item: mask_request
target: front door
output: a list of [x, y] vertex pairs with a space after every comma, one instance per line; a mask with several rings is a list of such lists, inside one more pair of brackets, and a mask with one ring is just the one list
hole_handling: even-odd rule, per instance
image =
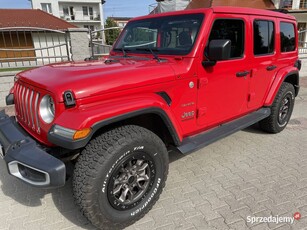
[[226, 39], [231, 41], [231, 59], [218, 61], [213, 67], [203, 67], [200, 63], [199, 80], [198, 103], [198, 124], [204, 128], [218, 124], [239, 116], [247, 112], [247, 106], [249, 79], [251, 70], [251, 64], [248, 57], [250, 56], [247, 43], [251, 40], [251, 35], [247, 32], [250, 28], [248, 21], [248, 16], [241, 15], [237, 18], [232, 16], [230, 19], [228, 15], [218, 15], [215, 19], [209, 36], [207, 46], [211, 40]]

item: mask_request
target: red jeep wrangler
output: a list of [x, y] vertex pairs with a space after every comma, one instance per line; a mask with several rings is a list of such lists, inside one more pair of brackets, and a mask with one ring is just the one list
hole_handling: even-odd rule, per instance
[[23, 72], [17, 75], [13, 89], [6, 99], [8, 104], [15, 104], [16, 117], [9, 117], [2, 112], [0, 116], [0, 140], [2, 153], [10, 174], [33, 186], [49, 188], [63, 186], [67, 177], [68, 166], [73, 164], [73, 191], [76, 201], [84, 214], [98, 228], [121, 228], [134, 222], [146, 214], [157, 200], [165, 184], [168, 172], [168, 150], [175, 149], [184, 154], [197, 150], [219, 139], [258, 122], [263, 130], [272, 133], [278, 133], [285, 128], [290, 118], [299, 88], [298, 36], [295, 18], [286, 14], [270, 11], [245, 8], [215, 7], [154, 15], [132, 19], [124, 29], [106, 60], [53, 64]]

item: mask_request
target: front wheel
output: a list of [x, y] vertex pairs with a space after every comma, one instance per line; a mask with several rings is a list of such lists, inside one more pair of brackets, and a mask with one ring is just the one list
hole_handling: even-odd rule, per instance
[[166, 181], [168, 170], [168, 154], [165, 146], [161, 139], [149, 130], [136, 126], [130, 125], [113, 129], [97, 137], [90, 142], [82, 152], [75, 167], [73, 179], [73, 188], [75, 199], [85, 216], [97, 227], [103, 229], [120, 229], [133, 223], [145, 215], [157, 201]]
[[285, 82], [283, 82], [279, 90], [271, 107], [271, 115], [260, 122], [260, 127], [265, 131], [271, 133], [279, 133], [285, 128], [289, 121], [293, 110], [295, 99], [295, 91], [293, 85], [289, 83]]

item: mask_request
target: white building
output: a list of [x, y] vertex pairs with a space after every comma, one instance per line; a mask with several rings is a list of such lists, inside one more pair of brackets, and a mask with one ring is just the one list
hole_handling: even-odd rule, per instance
[[307, 31], [306, 33], [307, 27], [307, 0], [281, 0], [277, 1], [279, 3], [278, 6], [280, 9], [284, 9], [288, 10], [289, 14], [290, 14], [296, 17], [298, 24], [298, 28], [300, 32], [299, 36], [300, 46], [306, 48], [307, 46]]
[[104, 16], [103, 15], [102, 4], [103, 0], [31, 0], [33, 9], [40, 9], [54, 15], [55, 16], [65, 20], [79, 27], [83, 28], [87, 28], [93, 30], [101, 29], [104, 28], [103, 23]]

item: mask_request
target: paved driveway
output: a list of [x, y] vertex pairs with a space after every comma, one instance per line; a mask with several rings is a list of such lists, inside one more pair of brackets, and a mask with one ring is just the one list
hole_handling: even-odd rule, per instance
[[[302, 87], [300, 94], [297, 99], [294, 113], [287, 129], [277, 135], [272, 135], [261, 132], [255, 127], [249, 128], [230, 136], [188, 156], [183, 157], [175, 153], [171, 155], [171, 160], [169, 176], [165, 189], [156, 205], [146, 216], [128, 229], [288, 229], [307, 229], [307, 78], [301, 78]], [[64, 188], [52, 190], [43, 190], [32, 188], [8, 175], [3, 161], [0, 161], [0, 229], [94, 229], [79, 212], [73, 201], [72, 196], [71, 181]], [[271, 216], [292, 217], [295, 212], [300, 212], [301, 220], [294, 220], [294, 224], [282, 223], [248, 223], [248, 217], [267, 217]]]

